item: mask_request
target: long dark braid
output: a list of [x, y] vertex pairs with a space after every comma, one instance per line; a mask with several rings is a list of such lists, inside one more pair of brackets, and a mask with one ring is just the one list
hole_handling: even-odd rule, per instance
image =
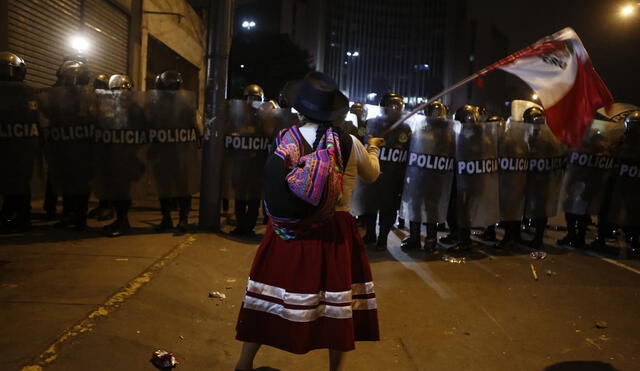
[[319, 145], [320, 141], [327, 130], [328, 128], [332, 126], [332, 124], [327, 122], [318, 122], [318, 126], [316, 132], [316, 137], [314, 142], [312, 146], [312, 151], [316, 151], [318, 145]]

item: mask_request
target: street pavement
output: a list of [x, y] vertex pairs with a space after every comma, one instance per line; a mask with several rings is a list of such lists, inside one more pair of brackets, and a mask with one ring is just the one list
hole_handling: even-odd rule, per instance
[[[60, 231], [40, 222], [28, 234], [0, 236], [0, 369], [29, 371], [44, 370], [155, 370], [149, 361], [154, 350], [163, 349], [173, 352], [180, 363], [176, 370], [232, 370], [241, 346], [234, 338], [234, 326], [258, 240], [242, 241], [219, 234], [196, 231], [188, 234], [156, 233], [152, 227], [160, 221], [158, 210], [148, 207], [132, 211], [133, 234], [118, 238], [101, 237], [99, 223], [92, 220], [88, 232]], [[546, 259], [533, 260], [524, 246], [507, 252], [477, 243], [461, 265], [443, 261], [444, 251], [432, 256], [420, 251], [404, 252], [398, 247], [407, 230], [395, 230], [390, 234], [388, 252], [369, 251], [377, 295], [382, 340], [376, 343], [358, 343], [355, 351], [347, 354], [345, 370], [640, 370], [640, 261], [625, 260], [552, 246], [561, 233], [550, 229], [547, 234]], [[327, 351], [314, 351], [304, 355], [294, 355], [264, 346], [254, 364], [281, 370], [327, 370]], [[207, 297], [212, 290], [224, 293], [225, 299]], [[533, 279], [532, 264], [539, 278]]]

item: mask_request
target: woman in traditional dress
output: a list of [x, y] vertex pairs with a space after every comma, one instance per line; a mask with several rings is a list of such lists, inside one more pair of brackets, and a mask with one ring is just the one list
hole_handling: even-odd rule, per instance
[[[271, 217], [264, 237], [255, 256], [237, 325], [237, 339], [244, 342], [236, 370], [253, 370], [254, 357], [262, 344], [299, 354], [315, 349], [325, 348], [329, 350], [330, 370], [341, 370], [344, 352], [355, 349], [355, 341], [379, 341], [376, 299], [371, 272], [364, 244], [354, 219], [349, 213], [351, 194], [357, 178], [372, 183], [379, 175], [378, 153], [382, 138], [369, 138], [367, 149], [356, 138], [332, 127], [344, 119], [348, 110], [348, 100], [329, 76], [319, 72], [311, 72], [302, 80], [289, 85], [288, 98], [300, 115], [302, 126], [295, 126], [279, 134], [276, 150], [272, 158], [281, 158], [285, 165], [285, 178], [277, 170], [272, 172], [268, 161], [265, 174], [266, 207]], [[276, 212], [278, 201], [270, 201], [269, 185], [284, 182], [286, 191], [314, 204], [313, 199], [320, 202], [311, 214], [295, 221]], [[296, 202], [281, 203], [279, 210], [296, 209]], [[314, 166], [309, 177], [305, 171]], [[329, 179], [323, 183], [317, 179]], [[300, 179], [308, 180], [299, 184]]]

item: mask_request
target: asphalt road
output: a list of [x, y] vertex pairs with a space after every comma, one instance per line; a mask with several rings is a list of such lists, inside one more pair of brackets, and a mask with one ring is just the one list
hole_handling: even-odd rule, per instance
[[[133, 211], [134, 234], [114, 239], [101, 237], [97, 222], [86, 232], [59, 231], [42, 224], [26, 235], [0, 236], [0, 366], [4, 370], [137, 370], [154, 370], [148, 359], [156, 348], [173, 351], [179, 362], [178, 370], [232, 370], [241, 345], [234, 338], [234, 326], [257, 241], [236, 241], [223, 235], [202, 232], [184, 235], [153, 232], [151, 226], [159, 221], [158, 211], [148, 209]], [[545, 260], [533, 260], [524, 246], [508, 252], [477, 244], [462, 265], [441, 261], [443, 253], [429, 255], [420, 251], [406, 253], [397, 247], [407, 231], [397, 229], [390, 235], [388, 252], [370, 252], [379, 309], [382, 341], [360, 344], [347, 357], [347, 370], [640, 370], [640, 262], [604, 257], [552, 246], [560, 232], [548, 231]], [[268, 366], [282, 370], [327, 370], [327, 351], [315, 351], [301, 357], [266, 347], [258, 354], [256, 366]], [[208, 298], [210, 291], [224, 292], [226, 299]], [[534, 281], [531, 264], [539, 276]]]

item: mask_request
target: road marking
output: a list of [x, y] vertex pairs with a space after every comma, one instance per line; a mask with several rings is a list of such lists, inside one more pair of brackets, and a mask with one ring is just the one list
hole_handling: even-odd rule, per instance
[[485, 314], [492, 320], [505, 335], [510, 341], [513, 341], [513, 339], [507, 332], [502, 325], [498, 322], [496, 318], [495, 318], [482, 306], [480, 306], [480, 307]]
[[616, 260], [604, 257], [599, 255], [600, 254], [592, 253], [588, 252], [588, 254], [599, 258], [604, 261], [629, 271], [637, 274], [640, 275], [640, 270], [637, 269], [620, 262]]
[[58, 348], [64, 343], [82, 334], [92, 331], [95, 326], [97, 320], [108, 315], [136, 293], [145, 285], [171, 261], [180, 255], [191, 245], [195, 242], [196, 238], [188, 234], [184, 241], [183, 241], [157, 260], [142, 273], [127, 283], [122, 289], [115, 293], [78, 323], [63, 332], [48, 348], [35, 358], [33, 364], [22, 367], [20, 371], [41, 371], [58, 358]]
[[457, 296], [450, 290], [446, 284], [440, 284], [432, 274], [427, 264], [421, 264], [416, 260], [412, 258], [398, 247], [389, 247], [388, 250], [391, 255], [406, 268], [412, 271], [417, 275], [443, 299], [452, 299]]
[[597, 253], [589, 251], [578, 250], [572, 247], [564, 246], [564, 248], [573, 252], [581, 252], [593, 257], [596, 257], [606, 262], [624, 269], [634, 273], [640, 275], [640, 270], [625, 264], [617, 260], [605, 257]]

